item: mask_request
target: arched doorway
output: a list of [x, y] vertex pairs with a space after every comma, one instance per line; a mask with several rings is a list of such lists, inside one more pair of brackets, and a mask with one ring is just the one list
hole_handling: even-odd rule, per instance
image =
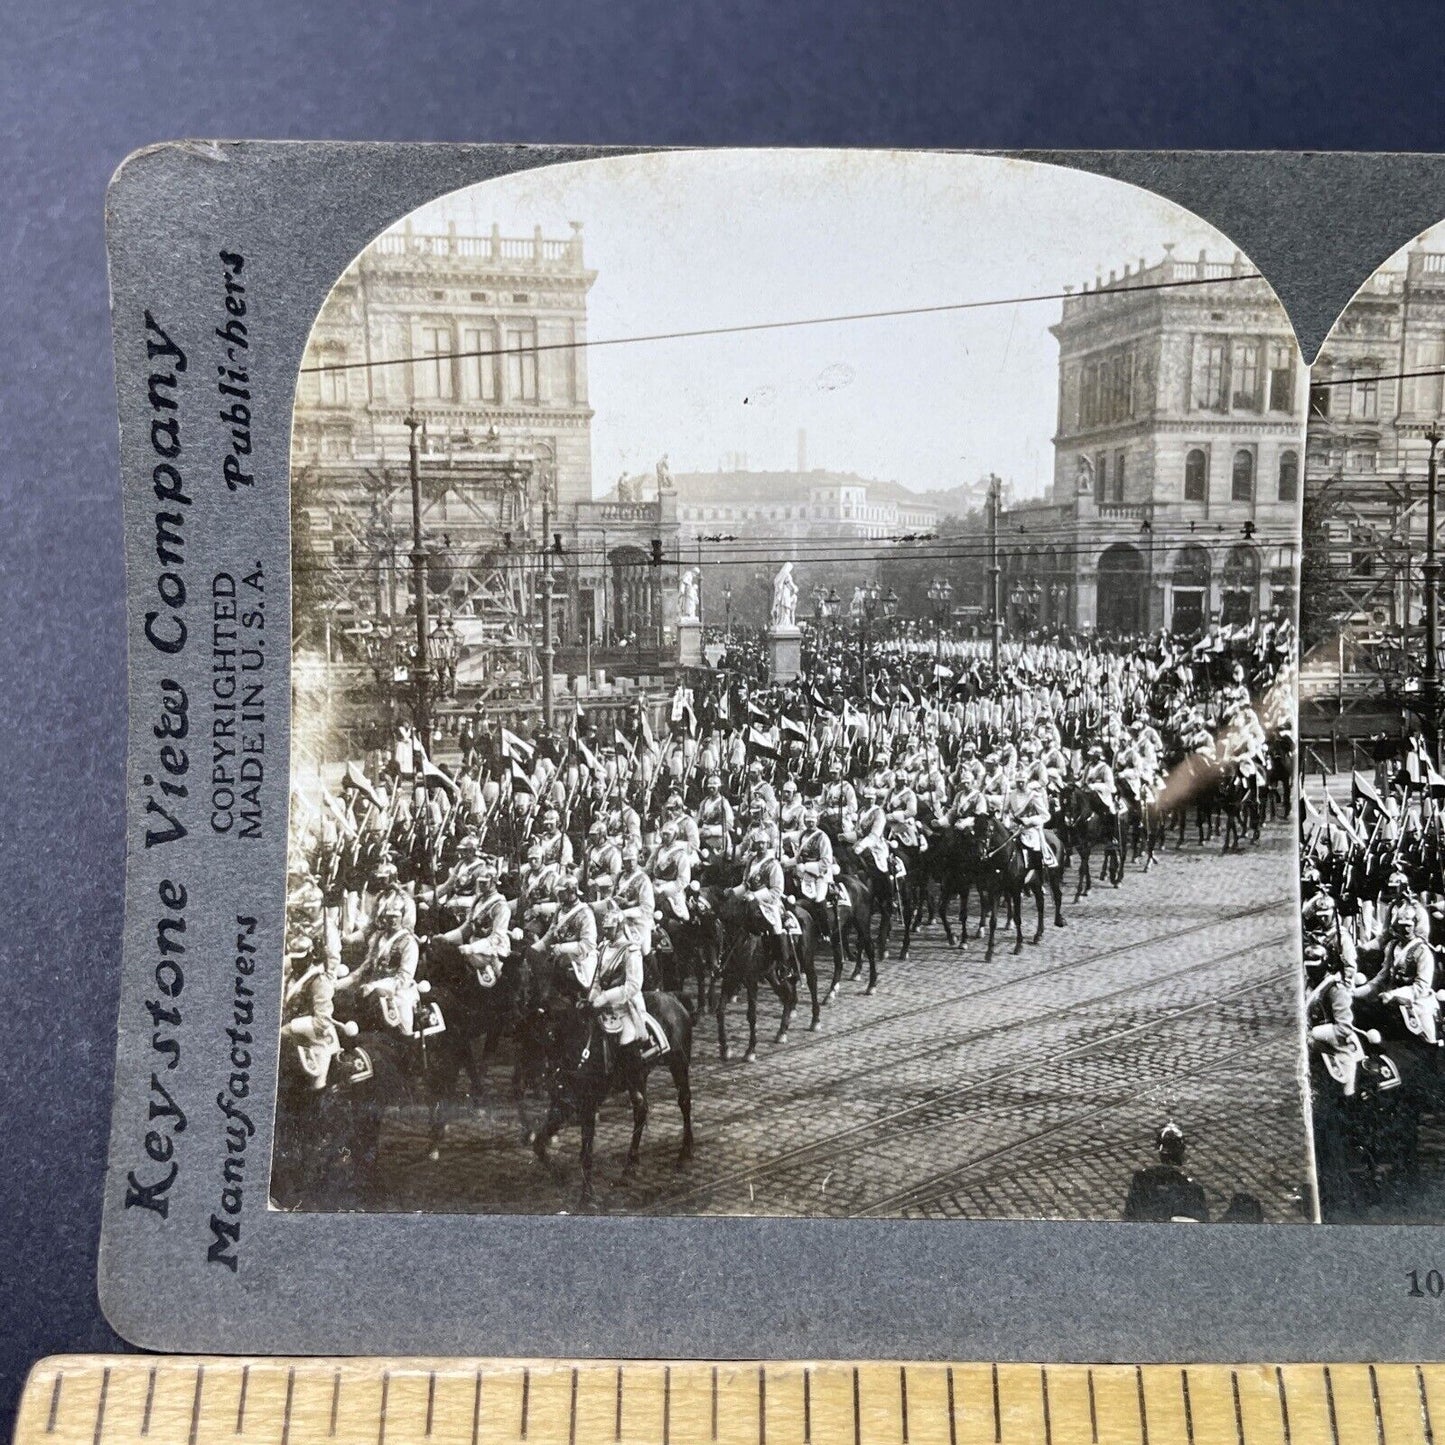
[[1230, 626], [1248, 625], [1254, 618], [1258, 601], [1261, 563], [1257, 549], [1242, 542], [1232, 547], [1226, 557], [1222, 574], [1221, 623]]
[[1207, 624], [1209, 612], [1210, 560], [1206, 548], [1193, 543], [1182, 546], [1175, 558], [1172, 576], [1171, 630], [1178, 634], [1190, 634], [1202, 632]]
[[1115, 543], [1102, 553], [1097, 564], [1097, 628], [1100, 633], [1111, 634], [1137, 633], [1145, 628], [1145, 558], [1138, 548], [1126, 543]]

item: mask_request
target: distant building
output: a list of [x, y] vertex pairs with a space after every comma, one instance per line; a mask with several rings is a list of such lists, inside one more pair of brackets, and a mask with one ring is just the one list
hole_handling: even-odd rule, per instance
[[873, 481], [851, 474], [822, 471], [796, 472], [762, 472], [723, 470], [713, 473], [680, 473], [676, 478], [678, 523], [683, 541], [700, 534], [768, 526], [773, 534], [876, 538], [930, 530], [939, 522], [940, 510], [896, 483]]
[[1239, 624], [1271, 609], [1293, 610], [1306, 379], [1288, 317], [1265, 282], [1248, 278], [1243, 261], [1180, 260], [1169, 249], [1163, 261], [1125, 270], [1064, 300], [1061, 318], [1051, 329], [1060, 349], [1054, 480], [1049, 498], [1007, 509], [1001, 519], [1003, 591], [1010, 624], [1016, 628], [1067, 625], [1086, 631], [1127, 633], [1166, 628], [1188, 634], [1213, 621]]

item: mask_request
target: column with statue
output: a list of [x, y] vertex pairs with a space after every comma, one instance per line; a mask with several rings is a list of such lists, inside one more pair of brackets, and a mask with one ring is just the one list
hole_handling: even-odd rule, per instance
[[796, 623], [796, 607], [798, 596], [798, 586], [792, 575], [792, 562], [785, 562], [774, 578], [768, 637], [772, 680], [776, 682], [792, 681], [802, 674], [802, 634]]

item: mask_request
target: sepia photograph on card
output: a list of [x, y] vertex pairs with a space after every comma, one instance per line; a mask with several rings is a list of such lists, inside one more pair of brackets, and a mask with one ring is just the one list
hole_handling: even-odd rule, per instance
[[291, 728], [285, 960], [272, 1203], [281, 1210], [1295, 1222], [1316, 1218], [1294, 909], [1294, 633], [1307, 370], [1273, 289], [1226, 236], [1171, 203], [1100, 177], [996, 157], [712, 152], [625, 157], [550, 168], [443, 194], [376, 235], [343, 272], [311, 325], [290, 419]]
[[1429, 157], [588, 148], [223, 142], [150, 147], [118, 171], [107, 200], [126, 533], [129, 675], [127, 906], [99, 1295], [117, 1331], [154, 1349], [756, 1355], [803, 1320], [820, 1357], [854, 1355], [883, 1310], [899, 1357], [1157, 1358], [1163, 1320], [1188, 1322], [1192, 1351], [1345, 1358], [1368, 1322], [1385, 1355], [1425, 1346], [1444, 1157], [1437, 947], [1444, 867], [1437, 536], [1445, 287]]

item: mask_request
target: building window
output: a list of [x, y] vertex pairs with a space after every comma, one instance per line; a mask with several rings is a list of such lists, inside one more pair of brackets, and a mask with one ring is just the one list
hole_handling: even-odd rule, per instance
[[1080, 408], [1080, 426], [1084, 429], [1097, 425], [1099, 417], [1099, 368], [1097, 363], [1085, 363], [1082, 372], [1082, 378]]
[[349, 399], [347, 372], [343, 370], [321, 370], [318, 375], [320, 404], [324, 406], [343, 407], [348, 405]]
[[1328, 418], [1331, 413], [1331, 393], [1333, 389], [1329, 384], [1317, 384], [1310, 387], [1309, 396], [1309, 416], [1315, 418]]
[[1094, 462], [1094, 493], [1096, 505], [1102, 505], [1108, 498], [1108, 455], [1102, 452], [1096, 455]]
[[1253, 500], [1254, 490], [1254, 454], [1246, 449], [1240, 449], [1235, 453], [1232, 470], [1231, 500], [1235, 502], [1249, 502]]
[[1202, 448], [1192, 448], [1186, 456], [1184, 476], [1184, 501], [1202, 503], [1207, 500], [1207, 456]]
[[1235, 342], [1232, 373], [1233, 381], [1232, 407], [1237, 410], [1259, 411], [1260, 407], [1259, 389], [1260, 375], [1258, 344], [1252, 341]]
[[414, 363], [415, 393], [419, 399], [451, 399], [452, 383], [450, 354], [452, 350], [450, 329], [442, 327], [423, 327], [420, 331], [419, 353]]
[[1278, 500], [1282, 502], [1295, 502], [1298, 497], [1299, 460], [1297, 452], [1290, 449], [1281, 453], [1279, 461], [1278, 482]]
[[507, 369], [507, 400], [535, 401], [537, 397], [537, 360], [535, 328], [529, 327], [507, 327], [505, 345]]
[[1374, 420], [1378, 418], [1378, 399], [1379, 385], [1376, 379], [1361, 379], [1353, 382], [1351, 413], [1353, 417], [1366, 420]]
[[1419, 337], [1412, 341], [1407, 350], [1405, 370], [1428, 374], [1404, 378], [1403, 383], [1402, 410], [1409, 415], [1435, 417], [1442, 413], [1442, 394], [1440, 369], [1445, 365], [1445, 341], [1438, 337]]
[[1115, 502], [1122, 503], [1125, 499], [1125, 486], [1126, 454], [1122, 451], [1115, 452], [1112, 486], [1112, 495]]
[[1358, 444], [1348, 448], [1345, 457], [1345, 470], [1356, 475], [1370, 475], [1376, 473], [1378, 458], [1378, 448], [1372, 444]]
[[462, 333], [461, 360], [462, 392], [465, 399], [494, 401], [497, 395], [495, 343], [494, 332], [489, 328], [465, 328]]
[[1220, 339], [1196, 338], [1192, 392], [1194, 410], [1224, 410], [1225, 396], [1225, 343]]
[[1294, 390], [1294, 347], [1287, 343], [1271, 342], [1269, 349], [1269, 410], [1287, 412], [1293, 410]]

